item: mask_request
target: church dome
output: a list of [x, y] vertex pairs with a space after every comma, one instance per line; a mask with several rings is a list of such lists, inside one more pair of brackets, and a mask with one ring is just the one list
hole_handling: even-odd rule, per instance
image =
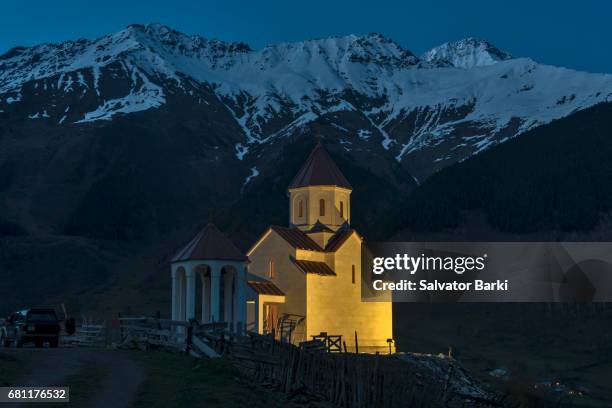
[[319, 141], [302, 167], [288, 187], [290, 189], [311, 186], [334, 186], [348, 189], [352, 189], [351, 185], [338, 168], [322, 144]]
[[213, 224], [209, 223], [184, 247], [171, 259], [171, 263], [192, 260], [219, 260], [246, 261], [247, 257], [234, 245], [232, 241]]

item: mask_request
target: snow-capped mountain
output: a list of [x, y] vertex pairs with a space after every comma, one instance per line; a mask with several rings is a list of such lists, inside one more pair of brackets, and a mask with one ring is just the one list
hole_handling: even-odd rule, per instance
[[469, 38], [457, 41], [445, 43], [430, 50], [422, 56], [423, 60], [434, 64], [440, 66], [446, 65], [455, 67], [468, 69], [480, 66], [485, 66], [492, 65], [498, 62], [512, 59], [511, 55], [497, 48], [493, 45], [485, 40], [473, 38]]
[[441, 45], [419, 57], [379, 34], [354, 35], [271, 45], [255, 51], [243, 43], [230, 43], [182, 34], [162, 25], [146, 25], [132, 25], [119, 32], [96, 39], [15, 48], [0, 57], [0, 120], [44, 121], [49, 126], [103, 126], [117, 117], [138, 112], [170, 109], [179, 102], [230, 117], [233, 125], [219, 133], [229, 132], [235, 157], [256, 166], [265, 146], [294, 133], [303, 133], [309, 123], [316, 121], [327, 125], [327, 136], [341, 144], [346, 151], [379, 151], [401, 163], [409, 173], [421, 179], [440, 168], [466, 158], [534, 127], [612, 98], [612, 75], [591, 74], [539, 64], [528, 58], [515, 58], [485, 41], [471, 38]]

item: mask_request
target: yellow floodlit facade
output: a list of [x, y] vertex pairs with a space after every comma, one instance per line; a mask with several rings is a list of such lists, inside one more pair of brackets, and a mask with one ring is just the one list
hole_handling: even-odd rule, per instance
[[280, 336], [289, 330], [281, 323], [286, 316], [291, 316], [296, 326], [291, 328], [290, 341], [295, 342], [307, 340], [323, 332], [335, 336], [340, 335], [350, 351], [355, 349], [355, 331], [360, 352], [389, 351], [388, 339], [393, 338], [392, 315], [392, 303], [388, 301], [361, 301], [361, 255], [363, 240], [359, 233], [350, 227], [351, 215], [350, 197], [352, 188], [323, 147], [318, 144], [288, 189], [290, 213], [288, 227], [272, 226], [260, 238], [247, 253], [250, 262], [248, 271], [253, 300], [248, 325], [261, 333], [273, 330]]

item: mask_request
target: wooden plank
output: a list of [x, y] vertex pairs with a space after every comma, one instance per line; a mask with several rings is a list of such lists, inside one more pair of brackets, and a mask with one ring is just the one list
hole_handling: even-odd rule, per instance
[[220, 356], [217, 352], [208, 345], [206, 343], [196, 336], [192, 336], [192, 346], [209, 358], [219, 358]]
[[143, 331], [147, 331], [154, 330], [154, 329], [147, 327], [143, 326], [127, 325], [121, 325], [122, 329], [127, 330]]
[[198, 329], [207, 330], [222, 330], [227, 328], [229, 323], [225, 322], [216, 322], [214, 323], [205, 323], [198, 325]]
[[187, 321], [176, 320], [161, 318], [160, 319], [153, 318], [148, 320], [159, 321], [160, 323], [164, 323], [172, 325], [191, 325], [191, 323]]
[[177, 349], [181, 350], [185, 348], [185, 343], [180, 343], [169, 341], [160, 340], [154, 339], [145, 339], [149, 344], [159, 346], [163, 346]]
[[157, 318], [147, 317], [123, 317], [119, 318], [119, 322], [139, 322], [156, 324], [159, 323], [166, 324], [172, 326], [191, 326], [192, 324], [186, 321], [179, 321], [168, 319]]
[[96, 330], [97, 331], [91, 330], [82, 330], [80, 329], [75, 331], [77, 332], [75, 333], [89, 335], [94, 335], [98, 336], [103, 334], [105, 332]]

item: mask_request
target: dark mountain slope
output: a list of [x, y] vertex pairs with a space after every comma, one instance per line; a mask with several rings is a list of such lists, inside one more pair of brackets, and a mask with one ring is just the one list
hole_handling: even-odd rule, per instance
[[[255, 181], [239, 200], [232, 205], [217, 212], [214, 220], [224, 230], [231, 234], [234, 241], [246, 250], [251, 246], [261, 233], [270, 225], [288, 225], [289, 211], [287, 188], [315, 145], [316, 140], [297, 137], [286, 145], [272, 159], [276, 168], [272, 175]], [[347, 179], [355, 185], [351, 196], [352, 226], [366, 236], [380, 238], [377, 220], [384, 214], [395, 207], [397, 197], [406, 197], [417, 185], [411, 177], [402, 177], [402, 167], [397, 163], [389, 161], [389, 168], [382, 175], [371, 168], [378, 168], [379, 159], [366, 155], [360, 156], [345, 152], [342, 147], [331, 141], [322, 140], [333, 159]], [[321, 125], [321, 129], [326, 129], [325, 125]]]
[[464, 214], [471, 211], [482, 212], [491, 226], [503, 232], [518, 234], [549, 230], [566, 231], [589, 231], [597, 225], [601, 213], [612, 210], [612, 104], [605, 103], [574, 114], [528, 132], [516, 140], [497, 146], [482, 154], [460, 163], [444, 169], [427, 180], [414, 192], [401, 208], [399, 228], [408, 228], [414, 231], [434, 232], [456, 228], [466, 221]]
[[[286, 225], [288, 220], [287, 187], [315, 144], [314, 137], [306, 138], [297, 132], [282, 143], [252, 153], [262, 157], [261, 174], [246, 182], [251, 169], [235, 157], [231, 148], [224, 147], [204, 122], [192, 129], [182, 122], [164, 120], [165, 111], [147, 111], [116, 119], [104, 126], [90, 126], [81, 130], [77, 138], [68, 139], [61, 131], [41, 128], [31, 133], [4, 133], [20, 147], [17, 155], [28, 160], [5, 161], [1, 180], [0, 225], [0, 276], [6, 284], [0, 287], [0, 313], [40, 302], [51, 304], [62, 302], [74, 310], [120, 310], [138, 296], [144, 296], [150, 311], [167, 310], [168, 258], [180, 247], [185, 244], [211, 216], [245, 251], [269, 224]], [[306, 129], [310, 135], [319, 130], [325, 136], [323, 142], [346, 176], [356, 184], [352, 199], [354, 225], [368, 235], [375, 220], [392, 207], [396, 196], [405, 196], [416, 187], [412, 177], [404, 177], [400, 164], [382, 155], [372, 156], [370, 152], [348, 151], [332, 136], [336, 131], [325, 116], [316, 121], [318, 130]], [[209, 121], [193, 111], [191, 121]]]

